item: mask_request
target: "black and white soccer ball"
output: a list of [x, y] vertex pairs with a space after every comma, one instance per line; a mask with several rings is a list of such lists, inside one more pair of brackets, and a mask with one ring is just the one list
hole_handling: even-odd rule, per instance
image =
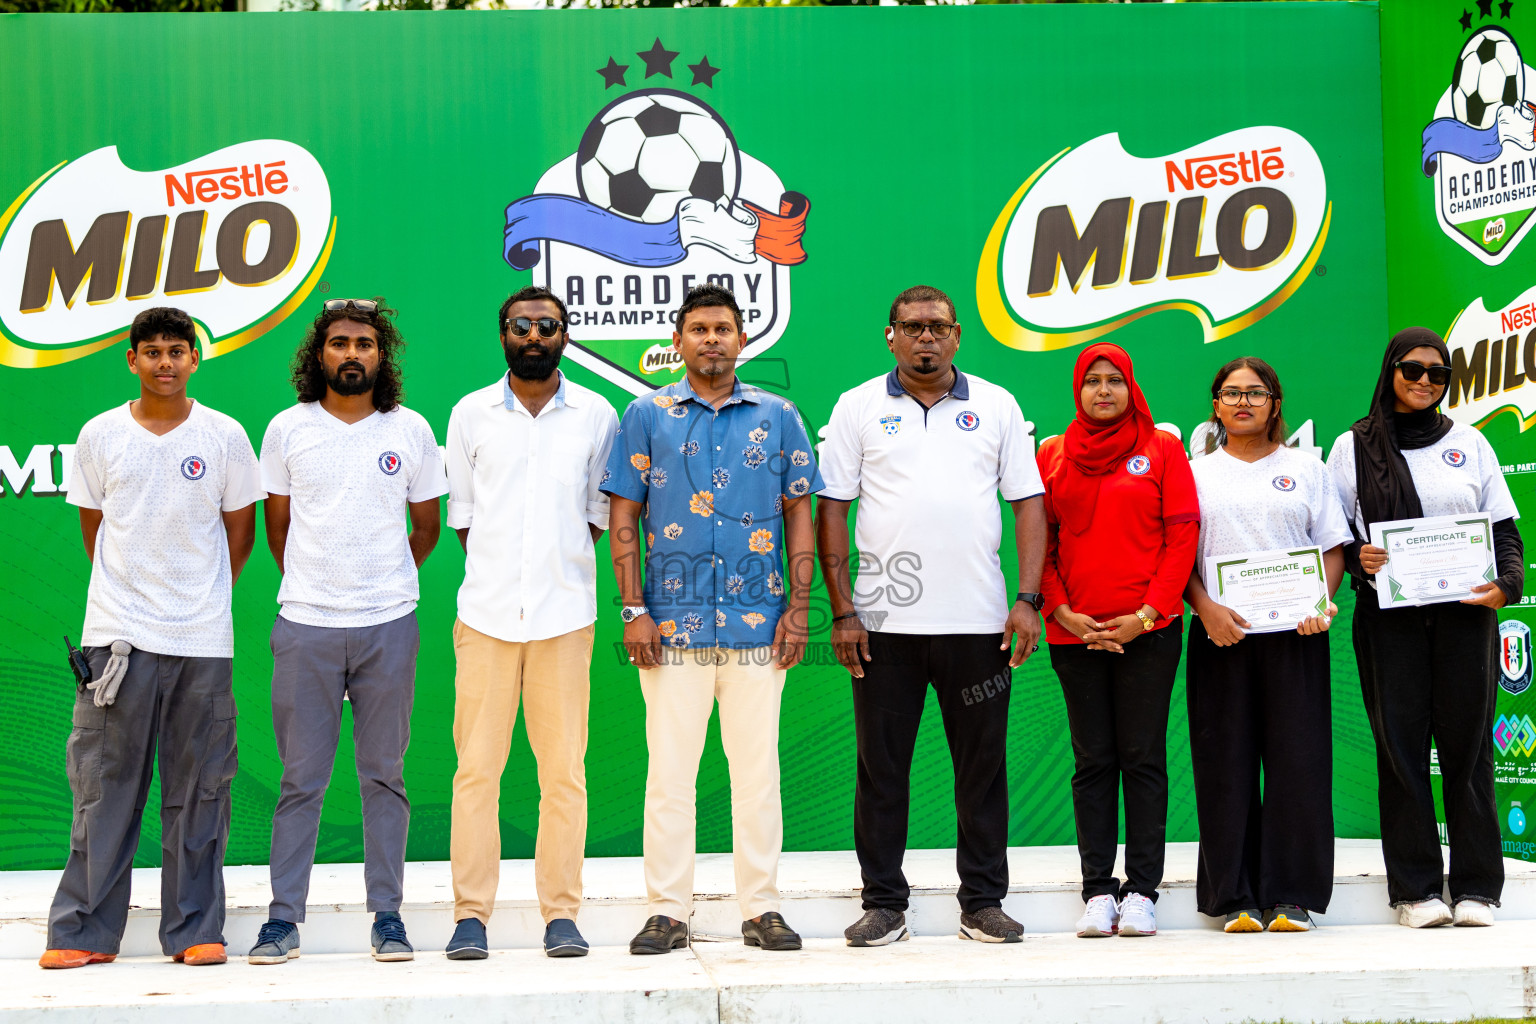
[[1477, 129], [1485, 129], [1495, 124], [1501, 106], [1518, 106], [1524, 100], [1524, 66], [1518, 47], [1509, 33], [1494, 26], [1480, 30], [1467, 40], [1456, 61], [1451, 84], [1452, 109], [1456, 119]]
[[691, 196], [714, 203], [735, 198], [740, 176], [740, 156], [729, 128], [712, 108], [687, 94], [667, 89], [649, 89], [621, 97], [598, 114], [585, 131], [577, 150], [577, 176], [581, 197], [626, 218], [646, 223], [662, 223], [672, 219], [681, 200]]

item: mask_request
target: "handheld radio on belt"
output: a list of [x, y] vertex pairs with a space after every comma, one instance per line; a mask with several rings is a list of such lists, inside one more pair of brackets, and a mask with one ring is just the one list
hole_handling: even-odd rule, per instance
[[83, 652], [74, 646], [68, 635], [64, 635], [64, 639], [66, 644], [68, 664], [77, 682], [77, 690], [83, 690], [92, 677], [86, 657]]

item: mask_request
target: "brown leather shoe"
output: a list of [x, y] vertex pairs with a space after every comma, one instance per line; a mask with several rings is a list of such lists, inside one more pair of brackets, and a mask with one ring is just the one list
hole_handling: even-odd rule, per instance
[[173, 956], [174, 962], [181, 962], [191, 966], [198, 966], [223, 964], [227, 962], [227, 957], [224, 943], [206, 943], [194, 945]]
[[97, 963], [110, 963], [116, 959], [117, 954], [107, 954], [83, 950], [67, 949], [47, 949], [39, 961], [39, 966], [45, 969], [63, 969], [76, 968]]

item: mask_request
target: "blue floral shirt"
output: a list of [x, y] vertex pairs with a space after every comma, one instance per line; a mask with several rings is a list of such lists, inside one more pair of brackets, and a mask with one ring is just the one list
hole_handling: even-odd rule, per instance
[[701, 647], [750, 648], [770, 645], [785, 605], [783, 500], [820, 491], [823, 487], [807, 432], [793, 403], [738, 380], [730, 398], [717, 410], [696, 395], [685, 378], [632, 402], [623, 415], [601, 487], [606, 493], [642, 503], [642, 527], [647, 541], [643, 597], [667, 644], [677, 648]]

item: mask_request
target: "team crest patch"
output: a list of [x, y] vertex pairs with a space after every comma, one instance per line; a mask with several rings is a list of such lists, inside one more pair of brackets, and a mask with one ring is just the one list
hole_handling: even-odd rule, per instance
[[1458, 449], [1448, 449], [1442, 453], [1442, 457], [1447, 465], [1457, 468], [1463, 467], [1467, 460], [1465, 453]]
[[1139, 454], [1132, 457], [1126, 462], [1125, 467], [1128, 473], [1139, 476], [1144, 475], [1150, 470], [1151, 466], [1150, 459], [1144, 455]]
[[1512, 695], [1517, 695], [1529, 688], [1532, 680], [1531, 629], [1524, 623], [1517, 620], [1506, 620], [1499, 625], [1499, 664], [1500, 668], [1499, 687]]
[[969, 410], [964, 410], [956, 416], [956, 425], [961, 429], [965, 431], [975, 431], [979, 425], [979, 417], [973, 412]]
[[881, 418], [880, 422], [886, 434], [894, 436], [899, 433], [901, 422], [901, 415], [888, 415]]
[[381, 471], [387, 475], [392, 476], [398, 473], [401, 467], [401, 460], [397, 453], [390, 451], [385, 451], [378, 457], [378, 464]]
[[190, 456], [181, 461], [181, 473], [186, 479], [195, 481], [203, 478], [206, 474], [207, 465], [206, 460], [199, 456]]
[[1293, 491], [1296, 486], [1295, 479], [1287, 475], [1280, 475], [1272, 479], [1272, 485], [1278, 490], [1286, 492]]

